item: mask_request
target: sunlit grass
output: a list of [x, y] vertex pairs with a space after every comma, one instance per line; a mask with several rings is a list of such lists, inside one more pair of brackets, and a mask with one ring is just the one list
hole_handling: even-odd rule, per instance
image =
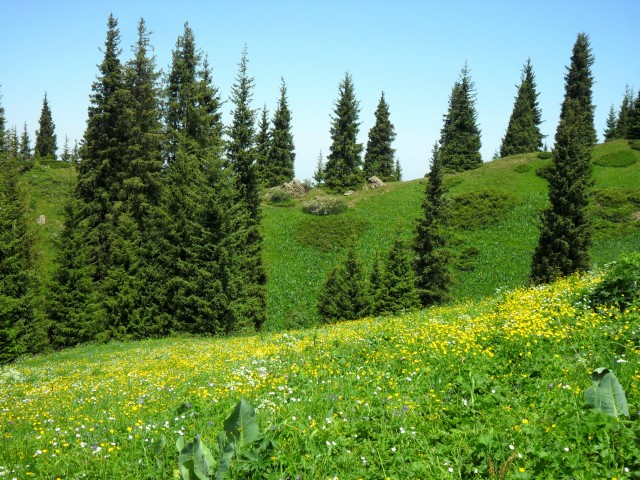
[[[583, 293], [600, 279], [598, 275], [568, 278], [550, 286], [499, 292], [496, 298], [427, 310], [394, 318], [373, 318], [312, 329], [225, 339], [182, 338], [82, 347], [46, 356], [26, 358], [2, 370], [0, 384], [0, 475], [18, 478], [142, 478], [172, 477], [178, 455], [171, 447], [178, 436], [192, 437], [198, 434], [215, 452], [216, 436], [233, 405], [243, 396], [257, 408], [261, 430], [275, 443], [266, 464], [259, 467], [268, 478], [468, 478], [477, 470], [481, 478], [489, 478], [490, 464], [500, 467], [515, 451], [507, 478], [556, 478], [582, 471], [626, 478], [624, 468], [640, 473], [639, 457], [621, 453], [631, 440], [614, 440], [609, 456], [592, 456], [585, 428], [597, 420], [599, 428], [626, 429], [623, 433], [636, 435], [639, 428], [611, 424], [586, 410], [582, 393], [590, 384], [590, 370], [602, 366], [614, 369], [632, 405], [640, 404], [640, 353], [635, 334], [640, 331], [640, 312], [593, 311], [584, 303]], [[170, 447], [159, 453], [155, 443], [164, 436]], [[580, 463], [580, 469], [566, 470], [573, 461]]]

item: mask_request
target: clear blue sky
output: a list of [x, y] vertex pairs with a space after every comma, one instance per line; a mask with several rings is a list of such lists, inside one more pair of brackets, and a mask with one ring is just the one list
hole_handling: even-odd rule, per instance
[[[530, 56], [536, 77], [543, 120], [542, 129], [551, 148], [564, 91], [564, 74], [578, 32], [589, 33], [595, 61], [593, 69], [597, 135], [601, 138], [610, 105], [619, 107], [626, 84], [640, 89], [640, 0], [464, 1], [291, 0], [179, 1], [0, 0], [0, 92], [8, 123], [21, 129], [26, 120], [33, 142], [45, 90], [52, 110], [60, 150], [66, 133], [72, 143], [83, 136], [91, 86], [101, 61], [108, 15], [112, 12], [119, 22], [123, 61], [129, 59], [139, 17], [144, 17], [152, 35], [158, 67], [168, 72], [172, 50], [186, 20], [194, 31], [198, 47], [208, 54], [215, 82], [224, 100], [228, 99], [243, 47], [248, 46], [250, 75], [255, 78], [253, 107], [259, 109], [265, 104], [272, 113], [277, 101], [281, 76], [287, 81], [296, 153], [296, 178], [311, 178], [320, 149], [326, 156], [330, 145], [330, 119], [339, 84], [347, 70], [352, 75], [361, 110], [360, 140], [365, 146], [380, 94], [384, 91], [398, 135], [394, 145], [406, 180], [421, 177], [427, 172], [431, 147], [439, 136], [451, 89], [466, 61], [476, 86], [483, 159], [490, 161], [506, 130], [523, 64]], [[227, 102], [224, 121], [228, 124], [230, 106]]]

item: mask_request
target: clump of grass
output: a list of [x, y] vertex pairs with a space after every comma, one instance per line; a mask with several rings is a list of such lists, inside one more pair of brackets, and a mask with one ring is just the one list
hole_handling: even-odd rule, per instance
[[322, 216], [320, 217], [307, 217], [302, 219], [295, 227], [294, 235], [298, 242], [322, 252], [336, 251], [352, 245], [364, 233], [369, 223], [364, 219], [352, 216]]
[[492, 189], [483, 189], [485, 190], [467, 192], [457, 196], [452, 199], [451, 212], [451, 223], [456, 226], [462, 228], [473, 228], [497, 223], [502, 220], [514, 203], [513, 195], [509, 193]]
[[525, 173], [529, 172], [532, 168], [528, 163], [521, 163], [513, 167], [513, 170], [517, 173]]
[[595, 164], [604, 167], [624, 168], [633, 165], [637, 160], [636, 155], [633, 151], [629, 150], [624, 150], [620, 151], [612, 152], [597, 158], [592, 162]]
[[267, 191], [265, 194], [265, 198], [267, 202], [271, 205], [286, 207], [294, 206], [295, 203], [290, 193], [280, 187], [276, 187]]

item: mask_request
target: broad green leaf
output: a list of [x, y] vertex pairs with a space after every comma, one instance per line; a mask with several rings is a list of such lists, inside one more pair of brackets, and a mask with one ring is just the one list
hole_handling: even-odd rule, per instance
[[208, 448], [201, 443], [199, 435], [197, 435], [192, 442], [185, 444], [183, 438], [180, 436], [176, 442], [176, 446], [179, 450], [179, 454], [178, 463], [181, 476], [185, 480], [208, 480], [212, 466], [215, 462]]
[[226, 478], [230, 468], [230, 464], [233, 456], [235, 452], [234, 443], [229, 441], [225, 433], [221, 432], [218, 436], [218, 443], [220, 455], [218, 463], [218, 468], [216, 474], [216, 480], [223, 480]]
[[232, 442], [237, 444], [237, 446], [241, 446], [252, 443], [260, 437], [260, 432], [255, 411], [251, 405], [246, 400], [241, 399], [234, 409], [230, 416], [224, 422], [224, 429], [226, 433], [228, 442]]
[[585, 390], [585, 401], [592, 407], [616, 418], [622, 415], [629, 416], [628, 406], [625, 394], [614, 373], [606, 368], [601, 367], [593, 371], [592, 376], [592, 386]]

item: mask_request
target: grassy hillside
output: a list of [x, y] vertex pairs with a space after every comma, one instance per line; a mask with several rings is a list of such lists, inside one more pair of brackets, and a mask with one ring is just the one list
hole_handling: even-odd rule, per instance
[[[321, 192], [315, 190], [287, 206], [263, 205], [263, 228], [265, 243], [265, 258], [268, 274], [268, 320], [264, 327], [268, 332], [310, 326], [319, 323], [316, 300], [329, 269], [340, 260], [347, 246], [354, 242], [367, 267], [377, 251], [385, 251], [397, 235], [411, 242], [425, 188], [425, 180], [392, 183], [381, 189], [357, 192], [344, 199], [350, 206], [343, 214], [321, 217], [303, 213], [301, 204]], [[476, 170], [446, 176], [453, 217], [455, 243], [452, 247], [456, 255], [454, 297], [458, 300], [484, 298], [502, 287], [512, 288], [524, 284], [529, 273], [531, 255], [537, 241], [539, 216], [547, 200], [546, 181], [536, 173], [551, 161], [538, 158], [536, 153], [489, 161]], [[623, 253], [640, 249], [640, 152], [631, 149], [626, 141], [620, 140], [596, 146], [593, 155], [596, 196], [593, 207], [594, 223], [596, 230], [592, 252], [594, 266], [601, 266]], [[36, 166], [26, 174], [30, 195], [30, 213], [35, 221], [41, 215], [46, 215], [46, 224], [36, 226], [39, 241], [37, 250], [44, 279], [50, 274], [54, 251], [53, 243], [61, 227], [62, 205], [75, 171], [58, 162]]]
[[[344, 249], [340, 241], [345, 238], [355, 242], [365, 262], [370, 264], [375, 252], [387, 249], [397, 234], [410, 242], [424, 193], [424, 180], [390, 184], [379, 190], [357, 192], [346, 199], [351, 207], [346, 212], [333, 217], [318, 217], [303, 213], [299, 205], [288, 207], [264, 206], [265, 255], [268, 272], [269, 319], [264, 328], [271, 330], [314, 324], [318, 320], [314, 305], [328, 270], [340, 259]], [[454, 250], [458, 259], [455, 270], [456, 284], [453, 293], [456, 299], [480, 299], [503, 287], [511, 288], [525, 283], [529, 274], [531, 256], [537, 242], [539, 217], [547, 201], [546, 181], [536, 173], [551, 161], [539, 159], [537, 154], [527, 154], [492, 161], [475, 170], [446, 176], [452, 206], [455, 242]], [[640, 250], [640, 152], [631, 149], [626, 141], [616, 141], [596, 146], [593, 154], [596, 197], [593, 207], [595, 234], [592, 255], [594, 266], [602, 266], [625, 252]], [[634, 161], [629, 166], [615, 166], [618, 158]]]
[[[368, 319], [311, 329], [233, 338], [178, 338], [74, 348], [46, 356], [26, 358], [0, 370], [0, 476], [11, 478], [46, 478], [139, 479], [178, 478], [177, 438], [191, 440], [197, 435], [212, 451], [214, 467], [218, 457], [217, 437], [233, 407], [242, 397], [254, 406], [262, 440], [242, 447], [231, 463], [232, 479], [373, 479], [510, 478], [632, 479], [640, 476], [640, 422], [637, 411], [640, 400], [640, 351], [636, 334], [640, 328], [640, 311], [637, 306], [624, 313], [610, 308], [591, 309], [583, 298], [601, 279], [595, 274], [584, 277], [570, 277], [550, 286], [515, 290], [478, 302], [431, 309], [401, 317]], [[591, 385], [590, 373], [599, 366], [613, 370], [625, 393], [632, 415], [619, 420], [588, 408], [584, 393]]]

